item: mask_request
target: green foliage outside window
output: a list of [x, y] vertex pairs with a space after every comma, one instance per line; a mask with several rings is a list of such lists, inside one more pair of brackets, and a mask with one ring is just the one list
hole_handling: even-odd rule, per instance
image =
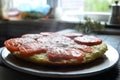
[[114, 3], [115, 0], [85, 0], [84, 3], [84, 11], [88, 11], [89, 13], [89, 11], [94, 12], [109, 12], [110, 10], [109, 6]]

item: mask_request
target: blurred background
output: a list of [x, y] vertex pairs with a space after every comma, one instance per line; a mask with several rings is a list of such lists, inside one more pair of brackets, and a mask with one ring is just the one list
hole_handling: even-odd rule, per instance
[[[110, 6], [113, 4], [115, 0], [0, 0], [0, 46], [3, 46], [4, 41], [7, 39], [20, 36], [27, 33], [38, 33], [48, 31], [59, 31], [61, 30], [75, 28], [77, 25], [80, 30], [80, 26], [79, 25], [82, 20], [84, 20], [84, 16], [86, 16], [94, 20], [101, 22], [108, 22], [109, 17], [111, 14], [111, 10]], [[97, 29], [100, 27], [96, 26]]]
[[[82, 16], [89, 15], [93, 16], [93, 18], [94, 18], [93, 14], [100, 15], [107, 15], [104, 19], [100, 19], [103, 20], [107, 21], [108, 16], [110, 12], [110, 5], [114, 3], [115, 0], [1, 0], [1, 2], [2, 6], [1, 6], [3, 18], [11, 20], [26, 19], [31, 19], [46, 18], [44, 17], [49, 18], [47, 17], [52, 18], [53, 18], [65, 20], [68, 19], [69, 21], [68, 16], [71, 19], [76, 20], [80, 20], [80, 19], [84, 17]], [[98, 17], [97, 18], [98, 20]]]

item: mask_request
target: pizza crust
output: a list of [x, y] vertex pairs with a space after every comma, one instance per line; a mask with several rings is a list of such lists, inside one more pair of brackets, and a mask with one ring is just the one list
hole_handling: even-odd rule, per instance
[[22, 59], [33, 63], [40, 64], [45, 65], [43, 64], [48, 65], [71, 65], [80, 64], [87, 63], [93, 61], [98, 58], [102, 56], [103, 54], [104, 56], [104, 54], [107, 50], [107, 45], [104, 43], [101, 44], [92, 46], [90, 46], [94, 49], [93, 53], [84, 53], [84, 57], [82, 62], [81, 62], [76, 59], [63, 60], [57, 61], [52, 61], [46, 56], [48, 55], [44, 53], [36, 54], [28, 56], [21, 55], [19, 51], [10, 52], [14, 55], [12, 56], [14, 56], [20, 59]]

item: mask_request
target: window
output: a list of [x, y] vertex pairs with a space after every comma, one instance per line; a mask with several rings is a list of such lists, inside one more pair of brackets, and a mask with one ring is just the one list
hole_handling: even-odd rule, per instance
[[[101, 15], [108, 13], [110, 13], [110, 9], [109, 6], [114, 3], [115, 0], [10, 0], [11, 1], [11, 8], [16, 8], [22, 11], [33, 11], [42, 12], [43, 14], [47, 14], [49, 12], [50, 8], [50, 7], [54, 9], [55, 9], [55, 11], [53, 15], [56, 17], [57, 15], [57, 18], [61, 18], [61, 17], [63, 18], [68, 16], [68, 17], [72, 16], [70, 17], [74, 16], [72, 17], [78, 17], [82, 18], [80, 17], [84, 15], [82, 14], [86, 15], [84, 14], [89, 13], [91, 17], [92, 16], [96, 16], [90, 13], [94, 12], [96, 14], [103, 14]], [[5, 1], [9, 1], [9, 0], [5, 0]], [[104, 18], [103, 16], [102, 18]]]
[[84, 10], [87, 11], [100, 12], [109, 12], [110, 11], [109, 7], [113, 2], [115, 0], [85, 0], [84, 5]]
[[[13, 7], [21, 8], [19, 7], [24, 6], [22, 7], [27, 6], [29, 7], [30, 6], [34, 6], [35, 7], [42, 4], [43, 5], [48, 3], [46, 2], [53, 2], [53, 4], [51, 5], [53, 5], [57, 4], [63, 8], [68, 8], [66, 9], [74, 8], [72, 9], [79, 8], [81, 10], [88, 11], [92, 12], [90, 11], [99, 12], [104, 12], [108, 11], [106, 12], [111, 11], [109, 9], [109, 5], [111, 5], [115, 0], [11, 0], [12, 2], [12, 6], [13, 4], [12, 8]], [[55, 2], [57, 1], [58, 3]], [[28, 7], [24, 7], [26, 8]]]
[[61, 0], [61, 6], [64, 8], [74, 8], [72, 9], [76, 8], [81, 9], [81, 10], [87, 12], [85, 11], [89, 12], [87, 11], [92, 12], [109, 12], [110, 11], [109, 6], [115, 1], [113, 0]]
[[[114, 0], [59, 0], [61, 1], [60, 5], [62, 9], [62, 14], [61, 14], [63, 19], [68, 18], [68, 20], [78, 20], [78, 22], [80, 18], [83, 18], [83, 16], [87, 16], [85, 15], [92, 17], [90, 18], [96, 19], [102, 21], [104, 20], [107, 21], [109, 17], [110, 13], [110, 5], [114, 3]], [[69, 19], [70, 18], [72, 19]]]

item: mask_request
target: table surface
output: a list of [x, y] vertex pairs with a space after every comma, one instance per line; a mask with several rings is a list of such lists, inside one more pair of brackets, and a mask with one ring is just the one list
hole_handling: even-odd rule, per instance
[[[0, 80], [9, 80], [7, 79], [12, 80], [47, 80], [51, 79], [62, 80], [59, 78], [53, 78], [43, 77], [35, 76], [28, 74], [27, 74], [20, 72], [14, 70], [4, 65], [1, 61], [1, 58], [0, 61]], [[78, 79], [83, 80], [120, 80], [120, 61], [118, 61], [118, 62], [115, 66], [108, 70], [102, 73], [92, 76], [80, 78], [69, 78], [72, 80], [76, 79], [80, 80]], [[104, 42], [110, 45], [115, 48], [118, 52], [119, 54], [120, 52], [120, 35], [112, 35], [108, 34], [110, 35], [106, 34], [98, 34], [100, 35], [95, 35], [101, 38]], [[63, 78], [62, 78], [63, 80], [65, 79]], [[68, 79], [67, 77], [66, 79]]]

